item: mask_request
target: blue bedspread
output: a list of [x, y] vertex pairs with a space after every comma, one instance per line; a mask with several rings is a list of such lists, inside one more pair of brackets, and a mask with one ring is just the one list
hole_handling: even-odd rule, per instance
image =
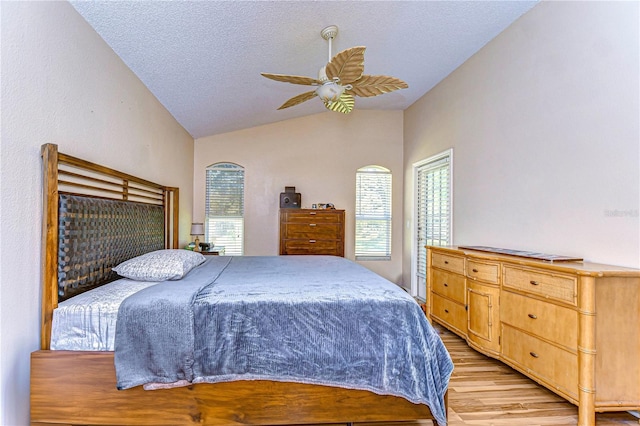
[[449, 354], [415, 301], [396, 285], [363, 267], [343, 258], [327, 256], [274, 256], [270, 257], [212, 257], [181, 280], [162, 283], [143, 290], [127, 298], [120, 307], [115, 340], [115, 357], [118, 387], [124, 389], [148, 383], [213, 383], [237, 380], [267, 380], [318, 384], [366, 390], [379, 394], [400, 396], [414, 403], [428, 404], [439, 425], [445, 425], [444, 396], [453, 367]]

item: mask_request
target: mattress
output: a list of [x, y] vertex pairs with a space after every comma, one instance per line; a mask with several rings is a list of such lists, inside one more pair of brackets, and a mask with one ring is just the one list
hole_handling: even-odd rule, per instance
[[157, 284], [157, 282], [148, 282], [120, 279], [61, 302], [54, 311], [53, 316], [51, 340], [51, 350], [93, 351], [113, 351], [118, 308], [124, 299], [139, 291]]

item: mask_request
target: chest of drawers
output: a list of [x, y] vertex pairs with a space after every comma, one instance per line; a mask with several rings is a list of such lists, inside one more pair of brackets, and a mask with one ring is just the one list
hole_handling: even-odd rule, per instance
[[345, 214], [344, 210], [289, 209], [280, 209], [280, 255], [331, 255], [344, 257], [344, 222]]
[[[427, 247], [427, 296], [427, 312], [431, 318], [465, 338], [470, 346], [511, 366], [579, 407], [579, 425], [595, 426], [595, 411], [640, 410], [640, 270], [585, 262], [553, 263], [449, 247]], [[461, 318], [454, 315], [447, 316], [445, 310], [455, 310], [457, 316], [466, 314], [466, 329]], [[460, 297], [460, 289], [464, 289], [465, 297]]]

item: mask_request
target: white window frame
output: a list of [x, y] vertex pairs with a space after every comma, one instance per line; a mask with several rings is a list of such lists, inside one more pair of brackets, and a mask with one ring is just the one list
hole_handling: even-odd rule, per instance
[[[214, 246], [221, 246], [225, 247], [225, 255], [244, 255], [244, 208], [245, 168], [239, 165], [231, 162], [219, 162], [210, 165], [206, 168], [205, 183], [205, 238], [206, 242], [214, 243]], [[233, 215], [223, 216], [210, 216], [209, 209], [209, 171], [216, 169], [237, 172], [242, 172], [242, 199], [240, 204], [241, 212], [240, 216]], [[225, 221], [231, 224], [235, 224], [237, 230], [240, 235], [236, 238], [232, 238], [233, 242], [227, 237], [216, 235], [211, 225], [212, 221]]]
[[[392, 211], [393, 207], [392, 198], [392, 172], [387, 168], [376, 165], [368, 165], [360, 168], [356, 171], [356, 195], [355, 218], [355, 227], [354, 231], [355, 235], [355, 259], [359, 261], [368, 261], [391, 260], [392, 244], [392, 228], [393, 224], [392, 217]], [[388, 177], [388, 192], [384, 195], [388, 201], [387, 212], [382, 216], [362, 216], [359, 214], [360, 174], [369, 174], [373, 175], [378, 174]], [[370, 220], [386, 221], [388, 224], [388, 234], [383, 245], [386, 245], [385, 249], [376, 253], [363, 251], [358, 253], [358, 242], [359, 238], [358, 231], [358, 223], [365, 220], [372, 221]]]
[[416, 297], [423, 298], [419, 294], [419, 287], [426, 284], [418, 281], [418, 257], [419, 253], [416, 250], [418, 246], [418, 218], [419, 214], [418, 209], [418, 197], [417, 193], [418, 189], [419, 169], [430, 164], [435, 165], [448, 157], [449, 169], [449, 215], [448, 219], [449, 225], [449, 238], [447, 245], [452, 244], [454, 232], [453, 221], [453, 185], [454, 167], [453, 148], [447, 150], [413, 164], [413, 224], [411, 240], [412, 241], [411, 256], [411, 294]]

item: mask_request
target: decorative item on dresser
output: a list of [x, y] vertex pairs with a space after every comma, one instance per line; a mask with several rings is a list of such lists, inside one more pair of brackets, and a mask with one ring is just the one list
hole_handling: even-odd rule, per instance
[[294, 208], [298, 209], [301, 208], [301, 194], [295, 192], [295, 186], [285, 186], [285, 192], [280, 193], [280, 208]]
[[[640, 408], [640, 280], [640, 270], [629, 268], [575, 261], [570, 257], [536, 254], [549, 261], [532, 259], [529, 253], [499, 249], [498, 253], [455, 247], [441, 247], [427, 246], [427, 311], [429, 317], [467, 340], [468, 345], [487, 355], [501, 360], [579, 407], [579, 425], [595, 426], [595, 412], [636, 410]], [[527, 253], [526, 257], [518, 255], [505, 255], [506, 252]]]
[[345, 210], [288, 209], [280, 209], [280, 255], [332, 255], [344, 257], [344, 228]]

